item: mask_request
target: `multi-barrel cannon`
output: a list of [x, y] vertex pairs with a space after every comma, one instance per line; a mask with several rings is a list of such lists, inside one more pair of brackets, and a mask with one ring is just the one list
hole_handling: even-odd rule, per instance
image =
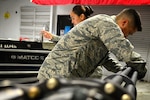
[[136, 88], [136, 84], [138, 73], [139, 72], [135, 71], [131, 73], [132, 68], [131, 67], [127, 67], [126, 69], [117, 73], [108, 76], [103, 79], [95, 79], [91, 78], [77, 79], [71, 79], [57, 78], [53, 78], [39, 82], [36, 78], [32, 78], [25, 80], [21, 80], [17, 82], [15, 82], [7, 80], [2, 81], [0, 85], [0, 99], [3, 100], [136, 100], [137, 91]]

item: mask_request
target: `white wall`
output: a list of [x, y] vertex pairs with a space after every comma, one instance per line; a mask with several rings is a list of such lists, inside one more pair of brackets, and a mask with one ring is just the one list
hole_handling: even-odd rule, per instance
[[[30, 0], [0, 0], [0, 38], [5, 39], [10, 39], [19, 40], [20, 34], [20, 7], [23, 6], [40, 6], [42, 5], [37, 5], [30, 2]], [[53, 25], [53, 30], [52, 30], [54, 34], [56, 34], [55, 31], [56, 30], [57, 14], [60, 15], [69, 15], [69, 13], [73, 5], [62, 5], [58, 6], [54, 6], [53, 19], [54, 17], [53, 22], [54, 20]], [[10, 13], [10, 17], [9, 19], [5, 19], [4, 17], [4, 13], [8, 11]]]
[[[17, 40], [19, 39], [20, 35], [19, 29], [20, 27], [20, 7], [22, 6], [33, 5], [35, 4], [30, 3], [29, 0], [0, 0], [0, 38], [2, 38], [6, 39], [11, 38]], [[10, 13], [10, 17], [9, 19], [5, 19], [4, 17], [4, 13], [8, 11]]]

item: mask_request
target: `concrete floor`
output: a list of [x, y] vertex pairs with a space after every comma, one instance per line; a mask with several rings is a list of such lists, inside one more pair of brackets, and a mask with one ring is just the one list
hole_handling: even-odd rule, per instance
[[137, 92], [137, 100], [150, 100], [150, 82], [139, 81], [138, 80], [136, 84]]

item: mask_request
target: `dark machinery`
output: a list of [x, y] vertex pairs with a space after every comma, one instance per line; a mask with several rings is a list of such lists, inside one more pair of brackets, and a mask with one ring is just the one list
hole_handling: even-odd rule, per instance
[[128, 68], [113, 75], [111, 75], [103, 79], [89, 79], [91, 78], [83, 79], [71, 79], [57, 78], [53, 78], [39, 82], [36, 78], [21, 79], [16, 82], [17, 81], [9, 81], [7, 80], [1, 81], [0, 86], [0, 100], [136, 100], [137, 91], [135, 86], [136, 86], [137, 77], [138, 75], [137, 71], [135, 71], [131, 73], [132, 68], [128, 66]]

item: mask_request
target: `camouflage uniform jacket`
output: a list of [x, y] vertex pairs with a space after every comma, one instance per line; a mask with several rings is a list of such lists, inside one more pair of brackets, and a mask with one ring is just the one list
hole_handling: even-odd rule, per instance
[[[39, 80], [44, 79], [48, 79], [52, 77], [57, 77], [57, 76], [61, 77], [70, 78], [74, 78], [80, 77], [85, 78], [90, 76], [98, 65], [109, 65], [105, 63], [105, 61], [108, 55], [108, 51], [112, 52], [118, 59], [118, 60], [127, 61], [131, 60], [132, 58], [136, 57], [133, 53], [133, 47], [131, 43], [124, 36], [121, 30], [115, 21], [115, 16], [110, 16], [103, 14], [99, 14], [87, 19], [82, 22], [81, 22], [70, 30], [68, 34], [64, 35], [58, 42], [48, 56], [47, 56], [40, 69], [37, 77]], [[113, 71], [115, 67], [109, 66], [106, 68]]]

